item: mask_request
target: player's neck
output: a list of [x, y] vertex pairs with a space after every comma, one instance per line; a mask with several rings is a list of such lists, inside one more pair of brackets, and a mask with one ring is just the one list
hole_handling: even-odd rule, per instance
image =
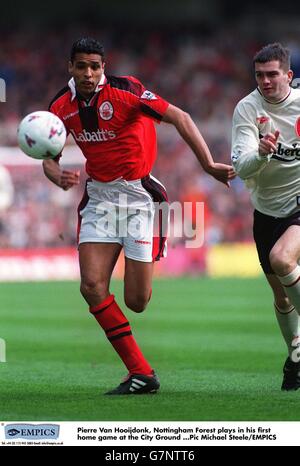
[[291, 93], [291, 88], [289, 87], [287, 91], [281, 96], [277, 98], [268, 98], [263, 94], [259, 88], [258, 89], [258, 90], [266, 102], [276, 105], [280, 104], [287, 100]]
[[91, 93], [87, 94], [84, 94], [77, 91], [77, 95], [80, 100], [84, 100], [86, 103], [90, 102], [90, 101], [93, 97], [95, 95], [95, 91]]

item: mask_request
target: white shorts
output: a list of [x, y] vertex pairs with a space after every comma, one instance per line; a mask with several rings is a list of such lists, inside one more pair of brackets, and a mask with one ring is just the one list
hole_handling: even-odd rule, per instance
[[81, 202], [78, 207], [78, 243], [117, 243], [123, 246], [125, 256], [131, 259], [144, 262], [151, 262], [166, 256], [166, 240], [168, 224], [168, 200], [165, 188], [159, 181], [150, 175], [142, 179], [131, 181], [120, 179], [105, 183], [90, 179], [87, 180], [85, 192]]

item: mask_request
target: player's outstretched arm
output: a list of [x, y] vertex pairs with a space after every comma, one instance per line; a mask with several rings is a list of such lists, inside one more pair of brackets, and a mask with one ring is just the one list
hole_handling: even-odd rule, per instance
[[45, 174], [48, 179], [58, 186], [64, 190], [68, 190], [74, 186], [79, 185], [79, 181], [80, 171], [74, 171], [62, 170], [60, 166], [58, 161], [52, 160], [43, 160], [43, 169]]
[[181, 136], [191, 148], [195, 154], [203, 169], [219, 181], [229, 186], [229, 182], [236, 176], [235, 172], [232, 166], [220, 163], [215, 163], [207, 145], [200, 132], [189, 114], [170, 104], [163, 118], [163, 121], [174, 125]]

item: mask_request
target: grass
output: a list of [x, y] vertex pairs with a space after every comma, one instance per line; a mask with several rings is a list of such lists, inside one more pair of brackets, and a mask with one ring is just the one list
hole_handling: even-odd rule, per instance
[[[145, 313], [136, 314], [126, 311], [137, 339], [151, 363], [159, 374], [162, 388], [158, 395], [122, 397], [105, 397], [102, 393], [118, 384], [125, 373], [124, 368], [106, 340], [102, 331], [88, 312], [85, 304], [79, 294], [77, 282], [0, 284], [0, 337], [5, 339], [7, 347], [7, 363], [0, 363], [0, 420], [5, 421], [67, 420], [102, 421], [157, 421], [300, 420], [299, 392], [285, 393], [280, 392], [282, 366], [286, 355], [286, 349], [276, 324], [272, 309], [272, 298], [264, 279], [226, 279], [184, 278], [171, 280], [163, 279], [155, 281], [152, 301]], [[122, 282], [115, 281], [111, 287], [122, 304]]]

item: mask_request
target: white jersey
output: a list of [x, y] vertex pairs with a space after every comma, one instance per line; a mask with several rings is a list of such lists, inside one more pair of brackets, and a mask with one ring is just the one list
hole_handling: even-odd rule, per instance
[[[290, 94], [282, 101], [278, 103], [269, 103], [257, 89], [240, 101], [236, 106], [233, 117], [232, 144], [232, 163], [238, 175], [244, 180], [247, 187], [251, 193], [251, 199], [255, 209], [267, 215], [275, 217], [286, 217], [300, 210], [300, 90], [291, 88]], [[269, 132], [275, 133], [276, 129], [280, 131], [276, 152], [263, 157], [258, 154], [259, 139]]]

